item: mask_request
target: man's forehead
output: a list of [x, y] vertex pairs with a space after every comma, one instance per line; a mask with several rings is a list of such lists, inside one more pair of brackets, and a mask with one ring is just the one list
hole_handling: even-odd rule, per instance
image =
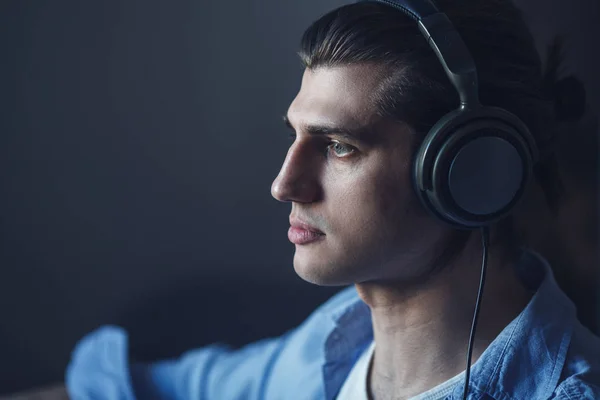
[[312, 70], [307, 69], [304, 73], [300, 90], [288, 109], [288, 118], [293, 125], [298, 124], [324, 123], [337, 124], [343, 124], [358, 127], [367, 124], [375, 112], [375, 107], [373, 103], [373, 94], [380, 84], [381, 79], [376, 69], [367, 65], [354, 65], [350, 66], [330, 67], [322, 67]]

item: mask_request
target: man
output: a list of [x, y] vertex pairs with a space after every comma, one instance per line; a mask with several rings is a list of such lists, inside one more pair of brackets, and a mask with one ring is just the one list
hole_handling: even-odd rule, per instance
[[[366, 2], [340, 7], [315, 22], [303, 36], [300, 55], [306, 67], [300, 90], [284, 117], [294, 137], [280, 172], [271, 187], [274, 198], [291, 204], [289, 239], [295, 244], [294, 269], [305, 280], [320, 285], [352, 285], [314, 312], [303, 324], [278, 338], [267, 339], [235, 351], [215, 345], [189, 352], [179, 359], [148, 365], [128, 362], [126, 333], [110, 326], [88, 335], [77, 347], [66, 375], [69, 394], [72, 399], [428, 399], [463, 398], [466, 371], [471, 373], [466, 390], [472, 399], [600, 399], [600, 341], [577, 321], [574, 306], [556, 285], [549, 266], [541, 256], [522, 249], [517, 235], [518, 211], [491, 224], [489, 247], [484, 250], [477, 230], [456, 229], [433, 213], [415, 190], [414, 159], [426, 133], [439, 118], [456, 108], [460, 98], [414, 20], [385, 3]], [[477, 63], [481, 103], [505, 108], [526, 122], [541, 152], [534, 179], [527, 187], [526, 193], [543, 193], [552, 208], [557, 204], [557, 183], [545, 144], [552, 142], [545, 134], [553, 116], [551, 102], [543, 94], [541, 66], [531, 38], [517, 10], [506, 0], [438, 1], [459, 32]], [[484, 287], [469, 369], [464, 368], [478, 288]], [[480, 264], [487, 255], [486, 285], [480, 287]]]

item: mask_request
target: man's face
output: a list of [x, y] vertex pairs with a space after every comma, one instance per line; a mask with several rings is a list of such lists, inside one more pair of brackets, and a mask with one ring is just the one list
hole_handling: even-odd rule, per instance
[[412, 145], [415, 137], [406, 125], [377, 116], [371, 95], [379, 86], [383, 77], [382, 70], [372, 65], [353, 65], [332, 68], [326, 67], [305, 71], [300, 91], [290, 106], [286, 117], [296, 136], [288, 152], [280, 172], [272, 185], [272, 195], [278, 200], [292, 203], [289, 238], [296, 246], [294, 265], [296, 271], [304, 280], [323, 285], [337, 285], [385, 279], [411, 279], [423, 274], [425, 263], [433, 257], [432, 250], [445, 231], [421, 207], [413, 191], [410, 177]]

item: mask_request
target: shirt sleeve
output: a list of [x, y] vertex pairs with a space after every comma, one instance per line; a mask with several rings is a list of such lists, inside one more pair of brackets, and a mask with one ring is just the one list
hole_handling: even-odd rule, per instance
[[272, 366], [281, 350], [287, 335], [277, 338], [263, 340], [246, 346], [238, 350], [233, 350], [225, 346], [214, 345], [187, 352], [177, 359], [163, 361], [151, 364], [129, 363], [127, 333], [119, 327], [107, 326], [93, 332], [80, 341], [73, 352], [72, 359], [66, 371], [66, 385], [71, 400], [108, 400], [161, 399], [180, 400], [256, 399], [261, 398]]

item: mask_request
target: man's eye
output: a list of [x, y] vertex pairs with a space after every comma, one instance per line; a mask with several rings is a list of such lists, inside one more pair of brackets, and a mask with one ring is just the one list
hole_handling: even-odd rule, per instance
[[328, 145], [327, 150], [328, 152], [332, 151], [337, 157], [346, 157], [355, 152], [355, 148], [352, 146], [335, 141], [333, 141]]

